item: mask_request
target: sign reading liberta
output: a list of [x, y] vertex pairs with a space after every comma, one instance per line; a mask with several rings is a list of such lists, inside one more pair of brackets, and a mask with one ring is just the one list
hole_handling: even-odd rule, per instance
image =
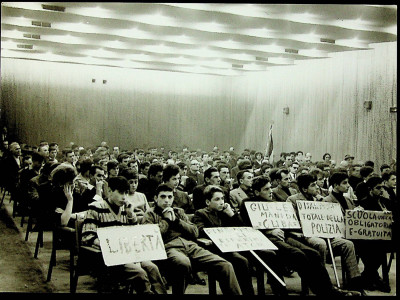
[[154, 224], [146, 224], [144, 225], [120, 226], [106, 227], [97, 229], [97, 233], [100, 241], [100, 245], [105, 264], [109, 266], [119, 265], [129, 263], [151, 260], [159, 260], [167, 258], [163, 241], [158, 225]]
[[217, 247], [223, 252], [247, 251], [252, 250], [262, 250], [264, 249], [277, 250], [277, 248], [264, 234], [257, 230], [251, 227], [217, 227], [213, 228], [204, 228], [205, 232]]
[[258, 229], [268, 229], [279, 228], [296, 229], [301, 228], [300, 224], [298, 220], [292, 204], [288, 202], [267, 202], [249, 201], [244, 203], [249, 216], [253, 228]]
[[379, 240], [392, 240], [392, 229], [393, 217], [391, 212], [374, 211], [362, 210], [346, 210], [345, 216], [346, 232], [346, 238], [349, 239]]
[[304, 236], [309, 237], [313, 237], [313, 236], [325, 238], [341, 237], [345, 237], [345, 227], [344, 218], [339, 204], [335, 203], [297, 200], [299, 201], [296, 201], [299, 213], [300, 220]]

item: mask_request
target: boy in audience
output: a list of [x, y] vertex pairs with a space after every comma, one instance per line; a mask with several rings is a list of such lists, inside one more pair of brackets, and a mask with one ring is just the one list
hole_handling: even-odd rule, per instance
[[[346, 239], [337, 237], [338, 238], [331, 238], [330, 240], [334, 256], [339, 255], [343, 257], [344, 265], [341, 267], [345, 268], [350, 277], [348, 287], [351, 289], [356, 290], [365, 295], [363, 288], [363, 283], [360, 275], [361, 275], [356, 258], [355, 248], [353, 242]], [[354, 209], [355, 206], [351, 199], [348, 198], [342, 195], [347, 192], [349, 186], [347, 173], [335, 172], [337, 173], [332, 174], [330, 181], [333, 188], [332, 192], [322, 200], [326, 202], [342, 203], [347, 209]], [[305, 201], [317, 201], [316, 197], [318, 194], [318, 188], [315, 176], [308, 174], [298, 176], [298, 184], [301, 192], [288, 198], [287, 201], [292, 203], [298, 217], [299, 217], [296, 201], [300, 200]], [[319, 251], [325, 265], [328, 254], [328, 246], [326, 240], [318, 237], [305, 237], [299, 240], [303, 242], [307, 245]]]
[[199, 232], [196, 226], [189, 221], [188, 217], [181, 208], [172, 207], [174, 199], [172, 188], [165, 184], [160, 184], [157, 189], [154, 196], [155, 206], [145, 213], [144, 224], [158, 224], [160, 228], [168, 258], [166, 261], [160, 261], [161, 264], [165, 263], [166, 270], [171, 271], [170, 277], [174, 294], [184, 294], [186, 289], [189, 278], [192, 273], [192, 263], [201, 268], [213, 273], [219, 282], [220, 289], [224, 295], [238, 295], [242, 294], [233, 268], [231, 263], [220, 257], [201, 247], [195, 242], [198, 237]]
[[[129, 189], [129, 183], [124, 177], [118, 176], [109, 179], [109, 196], [108, 200], [102, 199], [90, 205], [85, 218], [82, 230], [82, 244], [88, 246], [100, 249], [100, 242], [96, 232], [98, 228], [113, 226], [134, 225], [138, 224], [138, 218], [134, 211], [134, 206], [126, 200]], [[144, 261], [139, 263], [130, 263], [116, 266], [108, 267], [108, 269], [115, 277], [119, 278], [122, 283], [128, 285], [131, 283], [137, 294], [167, 294], [161, 275], [157, 266], [150, 261]]]
[[211, 167], [204, 172], [204, 184], [196, 186], [193, 190], [193, 205], [195, 210], [201, 209], [206, 207], [206, 203], [204, 195], [204, 190], [207, 186], [211, 185], [215, 185], [220, 186], [221, 179], [217, 168], [213, 167]]
[[173, 189], [173, 194], [174, 198], [173, 207], [178, 207], [183, 209], [186, 214], [193, 214], [195, 209], [192, 202], [187, 193], [180, 190], [178, 188], [180, 180], [180, 171], [178, 166], [174, 164], [169, 164], [164, 167], [163, 172], [163, 178], [162, 176], [163, 183], [167, 185]]
[[149, 168], [148, 173], [148, 178], [140, 178], [138, 186], [137, 191], [145, 194], [147, 200], [148, 200], [149, 204], [152, 204], [154, 198], [154, 194], [157, 187], [162, 182], [163, 170], [163, 165], [160, 163], [152, 163]]
[[[392, 251], [394, 246], [391, 240], [357, 240], [357, 250], [364, 264], [364, 270], [362, 275], [369, 289], [382, 291], [388, 294], [391, 290], [389, 283], [384, 281], [379, 275], [378, 270], [381, 266], [383, 261], [386, 260], [386, 253]], [[393, 211], [392, 203], [387, 199], [383, 197], [384, 185], [383, 179], [378, 176], [372, 176], [366, 181], [367, 195], [363, 198], [359, 200], [359, 204], [366, 210], [387, 212], [389, 211]]]
[[240, 208], [242, 201], [252, 196], [253, 195], [252, 186], [253, 176], [254, 178], [253, 173], [248, 170], [242, 170], [238, 172], [237, 176], [237, 180], [240, 185], [239, 186], [239, 187], [230, 191], [230, 203], [234, 211], [238, 211]]
[[368, 195], [368, 189], [366, 183], [366, 182], [370, 177], [374, 176], [374, 170], [372, 167], [368, 166], [364, 166], [360, 168], [360, 174], [363, 180], [359, 183], [358, 183], [356, 187], [355, 192], [356, 195], [358, 200], [360, 200], [364, 198]]
[[277, 180], [276, 181], [278, 185], [274, 188], [272, 190], [274, 196], [277, 202], [278, 201], [285, 202], [290, 195], [293, 195], [297, 193], [297, 192], [294, 188], [290, 187], [290, 181], [287, 169], [279, 169], [278, 171], [273, 173], [270, 177], [271, 181]]

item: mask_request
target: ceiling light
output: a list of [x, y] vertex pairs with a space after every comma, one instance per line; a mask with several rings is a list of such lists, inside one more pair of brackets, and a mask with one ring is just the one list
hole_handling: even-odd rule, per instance
[[42, 4], [42, 8], [45, 10], [57, 11], [58, 12], [63, 12], [65, 11], [65, 7], [56, 5], [50, 5]]

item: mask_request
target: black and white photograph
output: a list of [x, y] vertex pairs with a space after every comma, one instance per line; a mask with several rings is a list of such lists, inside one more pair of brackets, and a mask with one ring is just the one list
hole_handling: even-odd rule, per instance
[[24, 295], [133, 295], [276, 296], [287, 297], [396, 296], [396, 268], [399, 207], [396, 182], [397, 150], [397, 4], [393, 2], [332, 3], [148, 2], [24, 2], [1, 2], [0, 181], [0, 297]]

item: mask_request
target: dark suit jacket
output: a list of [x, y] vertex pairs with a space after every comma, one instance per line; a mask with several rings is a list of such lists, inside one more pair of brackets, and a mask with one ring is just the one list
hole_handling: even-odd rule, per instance
[[287, 194], [278, 184], [278, 186], [272, 189], [274, 197], [275, 196], [276, 201], [286, 202], [287, 198], [292, 195], [296, 194], [297, 192], [296, 190], [290, 187], [289, 188], [290, 194]]
[[209, 238], [204, 232], [204, 228], [219, 227], [243, 226], [238, 214], [239, 213], [235, 213], [232, 217], [227, 216], [225, 213], [221, 212], [211, 211], [207, 208], [203, 208], [196, 211], [193, 217], [192, 222], [198, 227], [199, 231], [199, 237]]
[[16, 190], [17, 182], [18, 184], [19, 172], [20, 168], [14, 157], [11, 155], [7, 155], [9, 156], [5, 157], [2, 163], [2, 170], [1, 170], [4, 183], [4, 185], [10, 193], [12, 193]]

